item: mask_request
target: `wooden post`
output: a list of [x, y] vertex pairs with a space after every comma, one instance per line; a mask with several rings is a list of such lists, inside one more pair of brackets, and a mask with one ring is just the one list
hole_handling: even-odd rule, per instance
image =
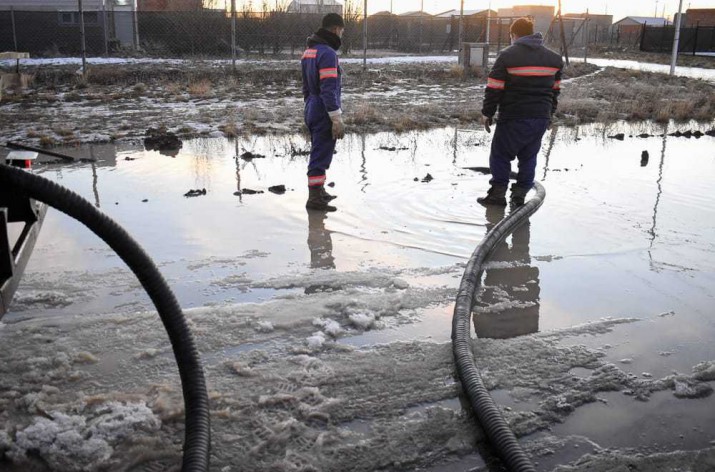
[[460, 57], [461, 57], [464, 40], [464, 0], [461, 0], [460, 11], [459, 25], [458, 40], [458, 49]]
[[368, 35], [367, 12], [368, 4], [368, 0], [364, 0], [363, 25], [363, 70], [367, 70], [367, 61]]
[[[11, 21], [13, 38], [14, 50], [15, 52], [19, 52], [17, 37], [16, 30], [14, 7], [10, 7], [11, 17]], [[20, 73], [19, 66], [20, 62], [19, 57], [16, 61], [16, 73], [18, 74]]]
[[558, 12], [560, 27], [560, 33], [563, 51], [566, 66], [569, 66], [569, 61], [568, 50], [566, 42], [564, 26], [563, 21], [561, 4], [561, 0], [559, 0], [558, 4], [559, 8]]
[[231, 44], [232, 62], [232, 66], [233, 72], [236, 72], [236, 57], [237, 53], [236, 42], [236, 31], [237, 27], [236, 20], [236, 0], [231, 0]]
[[87, 70], [86, 65], [86, 50], [85, 31], [83, 3], [83, 0], [78, 0], [79, 17], [80, 27], [81, 52], [82, 58], [82, 76], [86, 77]]

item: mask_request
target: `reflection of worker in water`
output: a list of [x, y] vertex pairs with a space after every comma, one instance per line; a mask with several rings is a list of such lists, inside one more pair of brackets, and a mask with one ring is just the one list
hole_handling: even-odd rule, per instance
[[489, 133], [498, 107], [499, 114], [490, 153], [491, 187], [485, 197], [478, 198], [478, 202], [484, 205], [506, 205], [506, 195], [511, 169], [511, 161], [518, 157], [518, 181], [512, 185], [511, 201], [514, 206], [523, 205], [528, 191], [533, 187], [538, 154], [543, 136], [557, 107], [563, 63], [560, 55], [544, 47], [541, 33], [534, 34], [534, 24], [529, 18], [520, 18], [511, 25], [510, 31], [513, 44], [499, 54], [489, 75], [482, 112], [485, 128]]
[[[539, 269], [532, 266], [529, 252], [530, 234], [530, 222], [528, 221], [516, 229], [511, 237], [511, 248], [505, 241], [496, 246], [490, 261], [501, 263], [498, 268], [486, 269], [482, 293], [475, 304], [474, 311], [475, 330], [478, 337], [502, 339], [538, 332], [540, 291], [539, 282]], [[491, 230], [504, 216], [505, 208], [491, 205], [487, 210], [487, 229]]]
[[309, 197], [306, 204], [307, 209], [326, 211], [336, 211], [336, 207], [328, 204], [334, 197], [325, 191], [326, 173], [331, 164], [336, 145], [336, 140], [344, 138], [344, 127], [341, 106], [341, 70], [338, 59], [337, 52], [341, 45], [341, 39], [345, 25], [342, 17], [334, 12], [323, 17], [322, 27], [308, 39], [307, 48], [302, 58], [303, 95], [305, 104], [304, 117], [311, 136], [311, 150], [308, 173]]
[[311, 268], [316, 269], [335, 269], [335, 264], [332, 252], [332, 243], [331, 232], [325, 228], [325, 220], [327, 217], [327, 213], [323, 211], [308, 211], [309, 232], [307, 241], [311, 256]]

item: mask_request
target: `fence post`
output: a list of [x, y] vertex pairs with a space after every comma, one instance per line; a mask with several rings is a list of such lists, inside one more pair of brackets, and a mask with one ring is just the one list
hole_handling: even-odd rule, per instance
[[87, 70], [86, 67], [86, 50], [85, 31], [83, 3], [83, 0], [78, 0], [79, 17], [80, 29], [81, 51], [82, 59], [82, 73], [83, 77], [86, 77]]
[[103, 29], [103, 36], [104, 42], [105, 56], [109, 56], [108, 37], [108, 24], [107, 19], [106, 0], [102, 0], [102, 7]]
[[699, 29], [699, 20], [696, 24], [694, 35], [693, 48], [693, 54], [691, 55], [695, 56], [697, 52], [698, 35]]
[[461, 0], [460, 7], [460, 11], [458, 37], [458, 43], [457, 48], [459, 52], [459, 56], [461, 61], [462, 49], [464, 41], [464, 0]]
[[236, 72], [236, 31], [237, 27], [236, 12], [236, 0], [231, 0], [231, 44], [232, 62], [232, 66], [233, 72]]
[[368, 4], [368, 0], [364, 0], [363, 23], [363, 70], [367, 70], [367, 61], [368, 35], [367, 12]]
[[138, 17], [137, 8], [138, 10], [137, 0], [132, 0], [132, 16], [133, 28], [134, 38], [133, 36], [135, 50], [139, 50], [140, 44], [140, 40], [138, 26]]
[[[10, 7], [11, 19], [12, 31], [13, 37], [14, 51], [19, 52], [17, 37], [15, 20], [14, 7]], [[20, 60], [16, 58], [16, 73], [18, 74], [20, 73], [19, 68]]]

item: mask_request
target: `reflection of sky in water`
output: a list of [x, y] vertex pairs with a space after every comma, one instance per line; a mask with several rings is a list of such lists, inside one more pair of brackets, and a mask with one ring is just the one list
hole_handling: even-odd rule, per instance
[[[462, 168], [487, 165], [489, 136], [450, 129], [403, 135], [354, 136], [341, 143], [327, 180], [336, 182], [338, 212], [311, 223], [304, 208], [306, 157], [290, 157], [289, 150], [307, 148], [302, 137], [262, 137], [234, 142], [218, 139], [188, 141], [176, 159], [132, 148], [117, 152], [110, 146], [93, 146], [91, 152], [102, 161], [94, 169], [91, 165], [42, 167], [42, 173], [96, 202], [129, 230], [156, 260], [180, 293], [181, 302], [191, 307], [227, 296], [207, 289], [206, 284], [217, 277], [238, 272], [254, 280], [323, 265], [342, 271], [373, 267], [436, 267], [465, 261], [486, 231], [485, 210], [474, 201], [487, 185], [487, 177]], [[541, 331], [605, 316], [649, 316], [674, 309], [682, 316], [704, 317], [712, 304], [715, 228], [715, 202], [708, 190], [715, 172], [712, 138], [627, 138], [622, 142], [605, 137], [623, 130], [627, 135], [661, 131], [642, 126], [630, 128], [617, 125], [604, 130], [602, 125], [547, 133], [537, 174], [547, 188], [547, 202], [532, 220], [529, 247], [531, 265], [539, 269]], [[91, 234], [67, 218], [50, 211], [27, 275], [57, 271], [109, 271], [122, 263]], [[203, 264], [202, 269], [189, 269], [199, 263], [236, 258], [255, 253], [236, 264]], [[245, 150], [266, 155], [266, 159], [233, 160]], [[267, 187], [284, 183], [290, 191], [281, 196], [268, 193]], [[207, 188], [208, 196], [185, 198], [182, 194], [194, 188]], [[265, 194], [234, 196], [238, 188], [264, 190]], [[255, 292], [230, 295], [234, 302], [256, 298]], [[649, 150], [649, 165], [640, 167], [641, 151]], [[429, 184], [413, 180], [429, 173], [435, 178]], [[397, 151], [384, 151], [379, 147], [398, 147]]]

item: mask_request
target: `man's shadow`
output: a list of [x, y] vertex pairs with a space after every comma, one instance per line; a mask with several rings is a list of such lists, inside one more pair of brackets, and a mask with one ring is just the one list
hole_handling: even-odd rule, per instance
[[[540, 298], [539, 268], [531, 265], [531, 257], [529, 252], [530, 236], [530, 222], [526, 221], [515, 230], [511, 236], [511, 246], [505, 241], [500, 242], [495, 248], [490, 258], [490, 263], [494, 263], [492, 268], [486, 268], [482, 291], [476, 302], [473, 315], [476, 334], [481, 338], [505, 339], [537, 332], [539, 325]], [[505, 216], [505, 207], [489, 206], [486, 208], [487, 230], [491, 230]]]

